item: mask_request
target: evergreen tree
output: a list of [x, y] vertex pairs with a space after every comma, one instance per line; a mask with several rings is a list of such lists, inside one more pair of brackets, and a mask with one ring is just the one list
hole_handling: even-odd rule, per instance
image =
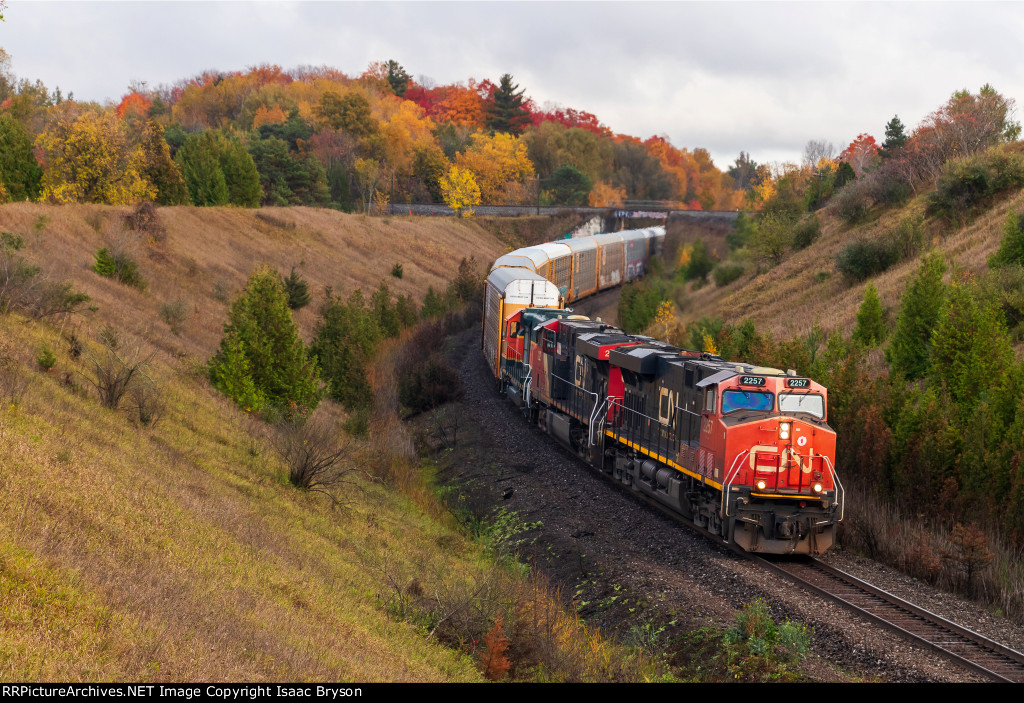
[[1003, 228], [1004, 236], [999, 249], [989, 260], [989, 266], [994, 267], [1016, 265], [1024, 266], [1024, 226], [1021, 222], [1018, 213], [1011, 211], [1008, 216]]
[[564, 164], [552, 173], [551, 177], [547, 180], [549, 187], [547, 191], [550, 195], [552, 203], [556, 205], [566, 205], [571, 206], [586, 205], [592, 185], [591, 180], [572, 165]]
[[486, 104], [485, 108], [487, 128], [494, 132], [502, 132], [518, 135], [522, 133], [531, 122], [528, 111], [523, 107], [525, 90], [519, 90], [518, 84], [513, 84], [511, 74], [505, 74], [500, 79], [499, 86], [495, 89], [492, 100]]
[[308, 284], [302, 277], [297, 274], [293, 266], [289, 276], [283, 279], [283, 284], [288, 297], [288, 305], [290, 309], [295, 310], [300, 309], [310, 303], [310, 296], [308, 292]]
[[348, 303], [343, 302], [328, 290], [325, 300], [320, 309], [320, 319], [317, 324], [311, 350], [317, 359], [328, 385], [328, 391], [331, 397], [349, 409], [366, 408], [372, 400], [372, 389], [366, 374], [369, 361], [383, 335], [367, 305], [361, 291], [357, 289], [350, 297]]
[[1001, 389], [1014, 360], [1014, 355], [1008, 339], [1001, 313], [996, 305], [978, 295], [974, 286], [959, 280], [950, 287], [932, 337], [933, 348], [931, 373], [934, 385], [947, 389], [956, 404], [962, 418], [968, 417], [983, 396], [990, 396]]
[[251, 156], [243, 144], [237, 140], [232, 140], [226, 144], [222, 144], [220, 155], [220, 162], [228, 192], [228, 200], [230, 204], [248, 208], [258, 207], [262, 196], [259, 173]]
[[894, 371], [910, 379], [921, 378], [927, 374], [931, 364], [932, 337], [946, 294], [946, 287], [942, 280], [946, 270], [943, 254], [933, 251], [924, 257], [916, 275], [904, 291], [894, 333], [886, 356]]
[[873, 284], [869, 283], [865, 290], [862, 304], [859, 309], [857, 316], [857, 326], [853, 335], [854, 339], [867, 347], [872, 347], [880, 343], [886, 335], [883, 319], [883, 312], [879, 297]]
[[[279, 409], [287, 415], [303, 416], [315, 409], [321, 398], [317, 366], [299, 336], [287, 304], [287, 296], [279, 275], [271, 267], [262, 267], [252, 274], [246, 287], [233, 302], [219, 351], [209, 362], [211, 382], [241, 405], [263, 399], [267, 405]], [[252, 379], [251, 391], [246, 376]]]
[[9, 114], [0, 114], [0, 190], [6, 191], [6, 198], [0, 198], [0, 202], [7, 200], [14, 201], [35, 200], [39, 197], [43, 172], [34, 155], [32, 142], [26, 129], [19, 121]]
[[889, 158], [901, 149], [906, 141], [907, 137], [904, 130], [904, 125], [896, 115], [887, 124], [885, 130], [885, 140], [880, 148], [879, 153], [883, 159]]
[[189, 135], [178, 151], [176, 158], [193, 204], [197, 206], [216, 206], [229, 204], [229, 194], [224, 174], [220, 164], [220, 152], [212, 130], [207, 130], [201, 133]]
[[387, 65], [388, 72], [386, 78], [395, 95], [402, 98], [411, 83], [411, 77], [399, 63], [393, 60], [388, 60]]
[[169, 145], [165, 139], [163, 127], [158, 122], [148, 121], [146, 125], [143, 140], [143, 175], [157, 190], [155, 202], [160, 205], [180, 205], [189, 203], [189, 193], [179, 167], [171, 157]]

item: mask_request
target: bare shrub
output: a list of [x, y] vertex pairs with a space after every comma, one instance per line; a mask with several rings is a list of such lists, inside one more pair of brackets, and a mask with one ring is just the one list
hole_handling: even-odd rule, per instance
[[129, 387], [128, 396], [130, 403], [130, 408], [140, 424], [152, 426], [157, 424], [167, 409], [162, 390], [154, 380], [147, 376], [143, 375], [138, 377]]
[[179, 336], [182, 328], [187, 319], [188, 309], [185, 301], [179, 298], [162, 304], [159, 313], [160, 319], [168, 325], [174, 335]]
[[148, 201], [143, 201], [138, 204], [131, 213], [125, 216], [125, 224], [129, 229], [147, 235], [154, 243], [163, 243], [166, 237], [166, 229], [160, 219], [154, 204]]
[[112, 343], [116, 338], [108, 334], [109, 326], [100, 334], [106, 341], [103, 345], [103, 350], [97, 354], [88, 354], [93, 373], [90, 381], [97, 390], [102, 406], [112, 409], [118, 409], [122, 400], [132, 389], [134, 384], [141, 383], [145, 377], [153, 354], [143, 356], [142, 342], [135, 342], [122, 350], [123, 342]]
[[342, 459], [348, 452], [346, 444], [340, 441], [341, 430], [324, 412], [315, 412], [304, 421], [298, 420], [279, 422], [275, 440], [276, 448], [289, 470], [289, 480], [292, 485], [300, 489], [326, 494], [336, 506], [345, 503], [339, 495], [339, 491], [344, 485], [355, 486], [351, 473], [353, 468], [343, 466]]

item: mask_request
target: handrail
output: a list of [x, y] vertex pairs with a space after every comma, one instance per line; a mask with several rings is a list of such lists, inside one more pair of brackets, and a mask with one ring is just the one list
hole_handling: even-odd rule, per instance
[[606, 416], [604, 410], [608, 403], [610, 397], [606, 397], [599, 407], [595, 404], [595, 409], [591, 416], [590, 420], [588, 440], [590, 448], [596, 444], [594, 437], [595, 429], [600, 432], [598, 425], [603, 427]]
[[746, 455], [750, 455], [750, 450], [744, 450], [742, 453], [738, 454], [734, 460], [733, 464], [730, 468], [730, 474], [727, 476], [722, 488], [722, 498], [720, 512], [720, 517], [724, 518], [729, 517], [727, 496], [731, 489], [733, 480], [739, 472], [741, 466], [736, 464]]
[[840, 514], [837, 521], [842, 521], [845, 513], [845, 490], [831, 461], [827, 455], [822, 454], [829, 466], [829, 468], [832, 474], [834, 484], [838, 485], [838, 489], [840, 508]]

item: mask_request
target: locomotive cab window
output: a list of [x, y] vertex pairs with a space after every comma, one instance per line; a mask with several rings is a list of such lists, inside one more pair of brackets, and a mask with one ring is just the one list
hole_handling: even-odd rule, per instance
[[555, 352], [556, 345], [554, 332], [545, 329], [543, 336], [543, 352], [550, 354]]
[[807, 413], [819, 419], [824, 419], [825, 415], [825, 407], [823, 395], [816, 393], [781, 393], [779, 397], [779, 411], [785, 413]]
[[722, 413], [726, 414], [742, 410], [748, 410], [766, 412], [771, 412], [774, 407], [774, 398], [772, 393], [756, 391], [736, 390], [724, 390], [722, 397]]
[[710, 388], [705, 391], [705, 411], [711, 413], [715, 413], [716, 409], [716, 397], [717, 393], [715, 388]]

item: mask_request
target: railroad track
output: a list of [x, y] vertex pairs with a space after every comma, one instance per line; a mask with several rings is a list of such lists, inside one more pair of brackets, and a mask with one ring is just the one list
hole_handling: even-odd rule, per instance
[[758, 556], [740, 552], [765, 568], [853, 611], [865, 618], [944, 655], [970, 669], [996, 681], [1024, 683], [1024, 655], [953, 623], [841, 571], [810, 558], [782, 560], [768, 560]]

